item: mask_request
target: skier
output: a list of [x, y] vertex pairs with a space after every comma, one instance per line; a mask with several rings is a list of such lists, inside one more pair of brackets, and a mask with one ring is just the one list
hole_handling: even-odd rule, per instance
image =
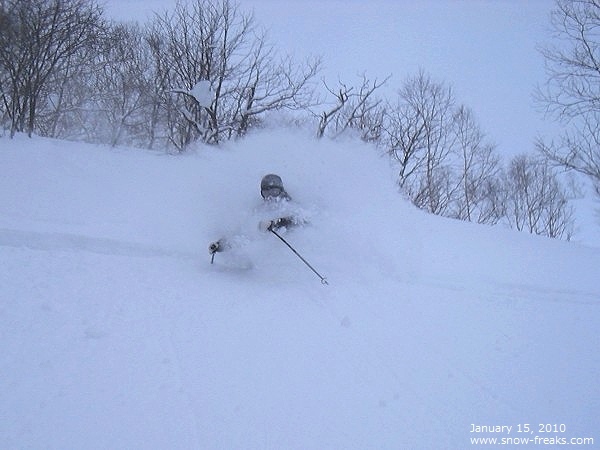
[[[268, 174], [263, 177], [261, 181], [261, 195], [267, 205], [273, 209], [283, 209], [278, 207], [292, 199], [285, 189], [281, 177], [275, 174]], [[269, 220], [264, 220], [259, 222], [259, 229], [264, 232], [272, 231], [277, 231], [283, 228], [287, 228], [301, 224], [304, 221], [292, 215], [279, 217]], [[208, 249], [210, 255], [214, 258], [215, 253], [224, 251], [232, 247], [224, 237], [216, 241], [211, 243]]]

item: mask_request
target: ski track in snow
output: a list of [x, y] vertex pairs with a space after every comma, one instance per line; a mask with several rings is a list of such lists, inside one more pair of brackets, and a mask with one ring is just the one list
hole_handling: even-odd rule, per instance
[[0, 229], [0, 246], [5, 246], [44, 251], [88, 252], [109, 255], [133, 257], [160, 257], [195, 258], [195, 254], [191, 252], [172, 251], [140, 243], [120, 241], [112, 239], [56, 232], [45, 232], [5, 229]]
[[441, 289], [454, 291], [458, 293], [461, 292], [473, 297], [479, 297], [483, 300], [494, 301], [505, 303], [524, 302], [543, 302], [572, 304], [579, 305], [600, 305], [600, 294], [596, 292], [576, 289], [564, 289], [548, 287], [544, 287], [533, 284], [529, 285], [516, 282], [512, 283], [508, 282], [500, 282], [496, 280], [490, 280], [483, 283], [475, 283], [472, 285], [467, 285], [454, 282], [441, 278], [432, 277], [431, 279], [419, 281], [421, 284]]
[[[88, 252], [109, 255], [146, 258], [153, 257], [162, 257], [192, 259], [200, 259], [199, 252], [184, 252], [165, 249], [141, 243], [121, 241], [112, 239], [65, 233], [29, 231], [0, 228], [0, 246], [5, 246], [44, 251]], [[600, 304], [600, 295], [594, 292], [574, 290], [549, 289], [534, 285], [528, 285], [491, 282], [489, 296], [503, 301], [512, 300], [519, 300], [596, 305]], [[223, 264], [216, 263], [214, 270], [244, 272], [251, 269], [252, 265], [250, 261], [239, 257], [231, 262]], [[459, 291], [467, 289], [464, 285], [454, 284], [446, 281], [431, 279], [426, 284]]]
[[507, 284], [492, 285], [490, 294], [492, 298], [496, 298], [503, 301], [509, 301], [513, 300], [520, 301], [529, 301], [559, 303], [582, 305], [591, 305], [600, 306], [600, 294], [593, 292], [574, 289], [568, 290], [545, 288], [533, 285]]

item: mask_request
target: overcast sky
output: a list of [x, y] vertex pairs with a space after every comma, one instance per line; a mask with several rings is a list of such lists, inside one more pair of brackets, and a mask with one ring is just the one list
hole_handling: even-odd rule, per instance
[[[549, 39], [549, 13], [555, 3], [551, 0], [289, 0], [237, 0], [242, 10], [254, 11], [256, 20], [268, 29], [270, 39], [282, 53], [290, 53], [300, 58], [310, 55], [323, 55], [325, 67], [322, 76], [330, 83], [335, 84], [339, 78], [350, 83], [358, 80], [358, 75], [364, 73], [371, 79], [392, 76], [388, 83], [390, 97], [405, 79], [422, 69], [435, 79], [452, 85], [457, 99], [471, 108], [480, 124], [501, 153], [509, 155], [533, 150], [533, 140], [539, 135], [548, 135], [556, 127], [536, 112], [532, 99], [532, 92], [536, 84], [544, 82], [543, 59], [535, 48]], [[116, 18], [141, 20], [173, 4], [175, 0], [107, 0], [107, 13]]]

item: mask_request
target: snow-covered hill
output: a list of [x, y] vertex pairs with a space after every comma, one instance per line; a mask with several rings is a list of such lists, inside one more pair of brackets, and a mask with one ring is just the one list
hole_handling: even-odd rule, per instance
[[[600, 442], [600, 320], [599, 249], [433, 217], [414, 209], [396, 193], [388, 166], [372, 150], [357, 143], [316, 141], [297, 133], [271, 130], [220, 149], [206, 148], [178, 157], [146, 151], [108, 148], [36, 138], [0, 139], [0, 417], [0, 449], [334, 449], [471, 448], [471, 438], [593, 438]], [[259, 178], [272, 171], [281, 175], [296, 207], [311, 224], [285, 233], [285, 238], [330, 281], [326, 287], [281, 241], [256, 229], [260, 211]], [[209, 262], [208, 243], [224, 235], [244, 245]], [[473, 433], [473, 425], [511, 426], [511, 433]], [[565, 432], [542, 433], [538, 424], [564, 424]], [[532, 433], [516, 432], [528, 423]]]

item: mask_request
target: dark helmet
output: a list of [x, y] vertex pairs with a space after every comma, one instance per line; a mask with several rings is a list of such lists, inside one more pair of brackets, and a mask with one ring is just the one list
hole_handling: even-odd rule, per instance
[[281, 177], [275, 174], [268, 174], [263, 177], [261, 181], [261, 194], [264, 199], [290, 199], [290, 198], [286, 191], [285, 191]]

